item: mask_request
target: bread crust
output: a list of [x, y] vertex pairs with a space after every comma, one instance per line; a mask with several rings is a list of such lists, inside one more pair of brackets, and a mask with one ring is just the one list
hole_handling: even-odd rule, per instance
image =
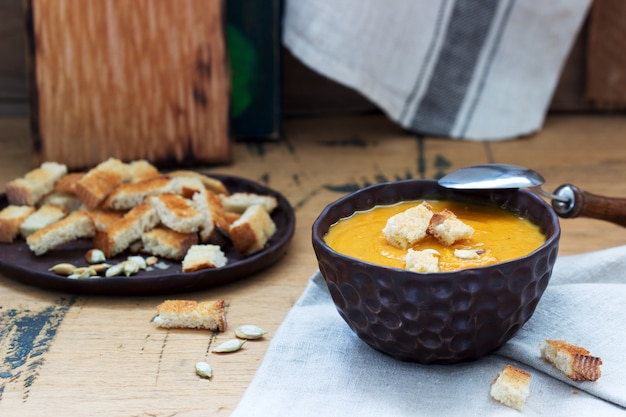
[[201, 212], [196, 209], [190, 201], [179, 195], [171, 193], [164, 193], [157, 196], [149, 196], [146, 200], [151, 206], [155, 208], [162, 223], [169, 228], [178, 232], [185, 233], [196, 233], [200, 228], [204, 220]]
[[36, 211], [35, 207], [24, 205], [9, 205], [0, 212], [0, 242], [11, 243], [18, 236], [20, 227], [27, 217]]
[[218, 268], [223, 266], [227, 263], [227, 259], [219, 245], [205, 244], [203, 245], [195, 245], [190, 248], [189, 249], [184, 257], [182, 264], [182, 272], [193, 272], [204, 269]]
[[107, 196], [112, 190], [128, 179], [128, 166], [118, 159], [110, 158], [90, 170], [81, 178], [75, 184], [75, 192], [78, 196], [88, 208], [96, 208]]
[[30, 235], [26, 240], [31, 251], [37, 256], [42, 255], [50, 250], [76, 239], [93, 237], [95, 232], [95, 227], [91, 218], [86, 211], [80, 210], [71, 213], [66, 217], [39, 230]]
[[20, 233], [25, 239], [31, 234], [42, 228], [47, 226], [61, 219], [69, 213], [65, 208], [52, 204], [45, 204], [40, 207], [33, 213], [24, 220], [20, 226]]
[[79, 172], [75, 172], [73, 173], [69, 173], [60, 178], [54, 185], [54, 189], [59, 192], [70, 193], [75, 194], [75, 186], [76, 182], [82, 178], [85, 173]]
[[120, 211], [129, 210], [143, 202], [147, 196], [153, 196], [169, 191], [170, 187], [170, 179], [162, 176], [160, 177], [155, 177], [140, 181], [121, 184], [110, 192], [101, 204], [102, 208], [110, 210], [118, 210]]
[[516, 410], [521, 411], [530, 392], [529, 389], [531, 378], [530, 374], [520, 369], [510, 365], [506, 365], [496, 377], [491, 384], [490, 394], [492, 398], [501, 403]]
[[178, 176], [186, 176], [196, 178], [202, 182], [206, 189], [210, 190], [218, 194], [223, 194], [227, 195], [229, 194], [228, 190], [221, 180], [202, 174], [198, 172], [187, 170], [176, 170], [170, 172], [167, 174], [170, 178], [174, 178]]
[[64, 164], [60, 164], [55, 162], [44, 162], [37, 168], [28, 172], [24, 177], [15, 179], [6, 184], [6, 193], [9, 204], [14, 205], [28, 205], [33, 206], [45, 195], [53, 191], [55, 182], [67, 174], [67, 168]]
[[155, 227], [158, 223], [159, 219], [155, 209], [148, 204], [143, 203], [135, 207], [127, 213], [118, 221], [103, 229], [96, 232], [94, 239], [94, 247], [103, 251], [107, 258], [114, 256], [124, 251], [136, 240], [140, 240], [143, 233]]
[[182, 233], [169, 229], [161, 227], [157, 227], [142, 234], [141, 238], [142, 242], [142, 251], [152, 255], [174, 260], [182, 260], [189, 249], [198, 242], [198, 237], [196, 233]]
[[574, 381], [597, 381], [601, 376], [601, 370], [602, 360], [598, 357], [592, 356], [588, 350], [582, 347], [571, 344], [563, 340], [546, 340], [544, 345], [541, 348], [541, 354], [542, 358], [553, 365], [560, 371], [569, 378]]
[[427, 233], [436, 238], [442, 245], [449, 246], [459, 240], [471, 238], [474, 232], [473, 228], [459, 220], [453, 212], [447, 209], [445, 209], [440, 212], [433, 215], [428, 226]]
[[234, 222], [229, 226], [229, 235], [237, 251], [242, 254], [248, 256], [262, 250], [267, 242], [273, 235], [276, 231], [276, 226], [264, 206], [260, 204], [256, 204], [247, 208], [245, 212]]
[[226, 302], [222, 298], [214, 301], [197, 302], [192, 300], [166, 300], [157, 306], [157, 315], [153, 321], [158, 327], [167, 328], [191, 328], [213, 330], [217, 330], [223, 332], [227, 329], [226, 310]]

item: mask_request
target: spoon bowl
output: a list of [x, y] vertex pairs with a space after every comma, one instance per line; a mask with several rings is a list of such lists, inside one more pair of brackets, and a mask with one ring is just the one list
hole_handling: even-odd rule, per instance
[[552, 207], [559, 216], [564, 218], [587, 217], [608, 221], [626, 227], [626, 199], [598, 196], [587, 192], [573, 185], [567, 184], [561, 186], [552, 194], [546, 192], [540, 188], [545, 182], [544, 178], [538, 173], [530, 169], [516, 165], [504, 164], [482, 164], [463, 168], [442, 177], [438, 182], [440, 186], [452, 189], [501, 189], [534, 188], [541, 195], [552, 200]]
[[544, 196], [565, 203], [570, 201], [564, 197], [542, 191], [541, 187], [545, 182], [544, 178], [537, 172], [527, 168], [515, 165], [507, 164], [485, 164], [467, 167], [456, 171], [443, 177], [439, 181], [439, 185], [447, 188], [458, 189], [504, 189], [527, 188], [536, 188], [539, 193]]

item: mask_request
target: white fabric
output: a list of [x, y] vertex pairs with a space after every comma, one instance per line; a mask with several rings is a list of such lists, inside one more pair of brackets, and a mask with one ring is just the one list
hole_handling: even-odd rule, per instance
[[414, 132], [468, 140], [493, 140], [508, 139], [534, 132], [541, 128], [564, 63], [588, 10], [591, 0], [388, 0], [287, 0], [285, 4], [283, 42], [296, 57], [316, 71], [363, 94], [403, 127]]
[[[490, 384], [506, 363], [518, 366], [531, 374], [530, 394], [523, 410], [523, 416], [626, 416], [626, 330], [624, 324], [624, 309], [626, 305], [626, 246], [596, 252], [558, 258], [550, 282], [533, 316], [513, 339], [495, 353], [473, 362], [450, 365], [423, 365], [399, 361], [376, 351], [357, 338], [337, 312], [319, 272], [312, 277], [305, 291], [279, 328], [258, 371], [232, 417], [257, 416], [360, 416], [518, 416], [518, 412], [493, 401], [489, 394]], [[547, 339], [562, 339], [585, 347], [603, 360], [601, 379], [594, 382], [573, 382], [540, 358], [539, 345]]]

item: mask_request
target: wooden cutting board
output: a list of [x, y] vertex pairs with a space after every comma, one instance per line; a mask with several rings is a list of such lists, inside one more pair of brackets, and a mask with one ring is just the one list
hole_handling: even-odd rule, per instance
[[122, 160], [146, 159], [159, 166], [190, 164], [217, 164], [231, 162], [232, 152], [228, 129], [229, 91], [230, 86], [224, 27], [224, 2], [220, 0], [125, 0], [103, 1], [65, 0], [26, 0], [31, 111], [31, 129], [37, 161], [52, 160], [66, 164], [71, 169], [81, 169], [92, 166], [112, 156]]

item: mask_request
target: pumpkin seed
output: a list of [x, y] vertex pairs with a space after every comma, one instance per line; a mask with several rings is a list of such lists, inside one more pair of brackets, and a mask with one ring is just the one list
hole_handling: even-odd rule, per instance
[[136, 262], [132, 261], [126, 261], [122, 262], [123, 267], [123, 271], [124, 273], [127, 277], [139, 271], [140, 267]]
[[216, 353], [226, 353], [238, 351], [242, 347], [246, 340], [236, 339], [232, 339], [218, 345], [217, 347], [213, 348], [211, 352]]
[[111, 277], [120, 275], [123, 273], [124, 267], [123, 263], [119, 263], [112, 266], [106, 270], [105, 275], [107, 277]]
[[235, 328], [235, 334], [238, 338], [251, 340], [258, 339], [264, 336], [267, 332], [261, 328], [257, 326], [253, 325], [243, 325]]
[[68, 278], [77, 279], [82, 279], [97, 275], [96, 271], [92, 268], [88, 267], [78, 267], [80, 268], [76, 268], [72, 274], [68, 275]]
[[212, 368], [209, 363], [203, 362], [197, 362], [195, 366], [195, 368], [196, 374], [204, 378], [211, 378], [213, 374]]
[[111, 266], [110, 264], [104, 263], [99, 263], [97, 264], [91, 265], [91, 267], [97, 274], [101, 274], [106, 272]]
[[96, 264], [104, 262], [106, 259], [106, 257], [103, 251], [99, 249], [91, 249], [86, 253], [85, 257], [86, 261], [90, 264]]
[[481, 249], [455, 249], [454, 254], [456, 258], [468, 260], [473, 259], [478, 259], [485, 251]]
[[68, 263], [59, 263], [61, 264], [57, 264], [47, 270], [49, 271], [59, 275], [68, 276], [73, 273], [76, 269], [76, 268], [77, 267], [72, 264]]
[[146, 269], [147, 265], [146, 261], [143, 257], [138, 255], [133, 255], [135, 256], [130, 256], [126, 259], [130, 262], [137, 264], [138, 268], [144, 270]]

